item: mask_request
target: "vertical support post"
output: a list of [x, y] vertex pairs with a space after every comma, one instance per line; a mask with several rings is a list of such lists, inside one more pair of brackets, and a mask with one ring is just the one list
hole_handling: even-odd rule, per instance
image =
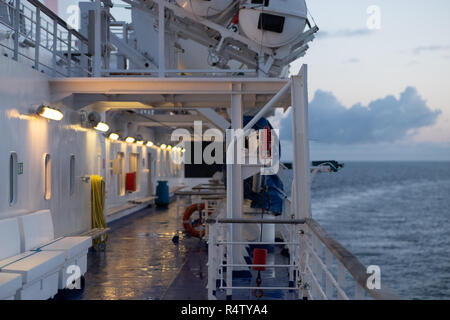
[[[232, 166], [232, 181], [229, 186], [232, 191], [232, 218], [241, 220], [243, 212], [243, 190], [242, 167], [241, 157], [244, 151], [239, 149], [243, 146], [239, 141], [235, 141], [234, 149], [234, 162]], [[232, 94], [232, 108], [231, 112], [232, 128], [235, 130], [241, 130], [243, 127], [243, 103], [241, 94]], [[235, 242], [241, 241], [242, 226], [237, 224], [231, 224], [233, 231], [233, 237], [232, 241]], [[236, 246], [233, 250], [233, 260], [235, 264], [240, 262], [242, 254], [242, 246]], [[233, 91], [240, 92], [242, 89], [242, 84], [233, 84]]]
[[179, 237], [179, 231], [180, 215], [181, 204], [180, 201], [180, 196], [178, 195], [176, 195], [177, 210], [176, 223], [176, 234], [175, 236]]
[[95, 3], [95, 15], [94, 42], [94, 76], [96, 77], [100, 77], [101, 75], [101, 68], [102, 64], [101, 61], [102, 57], [101, 52], [102, 41], [101, 36], [101, 2], [100, 0], [96, 0]]
[[[226, 165], [227, 197], [227, 218], [233, 218], [233, 192], [232, 185], [233, 181], [232, 176], [232, 164], [227, 161]], [[226, 249], [226, 262], [227, 266], [226, 271], [226, 276], [227, 286], [230, 287], [232, 283], [232, 268], [227, 265], [233, 264], [233, 247], [231, 244], [227, 244]], [[226, 225], [226, 230], [225, 234], [228, 236], [223, 237], [230, 243], [234, 237], [232, 224]], [[232, 290], [228, 288], [226, 294], [227, 298], [231, 299], [232, 295]], [[227, 150], [229, 150], [229, 144], [233, 137], [228, 134], [227, 139]], [[222, 272], [222, 279], [223, 277], [223, 270]], [[223, 263], [220, 260], [219, 263]], [[223, 287], [223, 281], [221, 285]], [[220, 258], [223, 259], [223, 256]], [[227, 158], [228, 161], [228, 155]]]
[[296, 205], [298, 209], [296, 213], [296, 219], [305, 219], [311, 217], [310, 190], [310, 165], [308, 119], [308, 100], [307, 77], [307, 65], [303, 65], [299, 75], [292, 78], [292, 91], [291, 89], [292, 100], [293, 142], [294, 146], [293, 150], [294, 154], [294, 176], [295, 192], [294, 196]]
[[[227, 218], [241, 218], [242, 216], [243, 185], [242, 176], [242, 168], [241, 163], [238, 158], [241, 153], [238, 147], [241, 144], [235, 140], [235, 133], [227, 136], [227, 152], [231, 152], [233, 155], [227, 154]], [[231, 108], [232, 130], [243, 129], [243, 111], [242, 94], [233, 94], [231, 98]], [[229, 244], [227, 246], [227, 265], [237, 263], [241, 260], [240, 255], [242, 248], [239, 246], [235, 247]], [[240, 227], [236, 224], [228, 224], [229, 236], [229, 242], [235, 242], [240, 240]], [[227, 267], [227, 285], [228, 287], [232, 286], [232, 279], [233, 267]], [[241, 91], [243, 85], [239, 84], [233, 84], [233, 91]], [[233, 291], [229, 290], [227, 292], [227, 296], [231, 297]]]
[[[340, 288], [345, 292], [346, 281], [345, 280], [345, 268], [341, 262], [339, 260], [338, 263], [338, 283]], [[342, 297], [338, 295], [339, 300], [340, 299], [344, 299]]]
[[67, 62], [67, 72], [69, 78], [71, 75], [71, 71], [72, 53], [72, 32], [70, 28], [68, 31], [68, 45]]
[[[325, 292], [328, 299], [333, 299], [333, 286], [331, 280], [327, 274], [325, 273], [326, 288]], [[327, 269], [331, 274], [332, 263], [333, 261], [333, 257], [330, 251], [325, 246], [325, 261]]]
[[[305, 219], [311, 217], [310, 202], [310, 169], [309, 146], [308, 117], [308, 101], [307, 78], [307, 65], [303, 65], [298, 76], [292, 77], [291, 82], [292, 123], [293, 149], [293, 159], [294, 175], [292, 191], [292, 196], [296, 219]], [[303, 226], [298, 226], [296, 230], [299, 235], [300, 244], [299, 255], [299, 268], [300, 272], [306, 272], [307, 268], [308, 258], [306, 247], [306, 243], [308, 240], [308, 229]], [[297, 279], [301, 281], [300, 297], [308, 297], [308, 291], [305, 286], [306, 279]]]
[[[290, 287], [294, 287], [294, 275], [295, 269], [296, 268], [292, 267], [294, 264], [296, 251], [297, 245], [293, 245], [291, 244], [295, 242], [294, 233], [294, 225], [290, 223], [289, 228], [289, 236], [288, 241], [291, 243], [288, 245], [289, 251], [289, 263], [291, 267], [289, 267], [289, 285]], [[291, 208], [290, 211], [292, 210]]]
[[216, 292], [216, 282], [217, 258], [218, 251], [217, 242], [217, 228], [216, 224], [209, 224], [208, 241], [208, 300], [216, 300], [215, 294]]
[[52, 53], [52, 60], [53, 76], [56, 76], [57, 72], [56, 72], [57, 48], [58, 35], [57, 34], [58, 28], [58, 24], [56, 19], [54, 19], [53, 22], [53, 34]]
[[158, 5], [159, 15], [158, 20], [159, 18], [158, 25], [158, 55], [159, 73], [159, 77], [165, 77], [165, 9], [164, 0], [159, 0]]
[[13, 59], [17, 61], [18, 59], [19, 42], [20, 30], [20, 0], [16, 0], [15, 2], [14, 21], [14, 48]]
[[35, 29], [36, 27], [35, 36], [35, 61], [34, 68], [39, 71], [39, 56], [40, 52], [41, 34], [41, 25], [40, 12], [40, 8], [38, 7], [36, 7], [36, 18]]

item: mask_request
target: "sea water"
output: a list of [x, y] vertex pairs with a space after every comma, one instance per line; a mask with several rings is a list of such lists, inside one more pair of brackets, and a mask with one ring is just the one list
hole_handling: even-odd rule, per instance
[[392, 289], [399, 295], [407, 299], [450, 299], [450, 162], [346, 162], [344, 168], [338, 173], [317, 174], [312, 185], [312, 216], [333, 236], [344, 246], [357, 256], [364, 265], [378, 265], [381, 269], [381, 281]]

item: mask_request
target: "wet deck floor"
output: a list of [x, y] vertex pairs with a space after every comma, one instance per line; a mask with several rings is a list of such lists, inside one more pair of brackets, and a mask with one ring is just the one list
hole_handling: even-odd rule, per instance
[[181, 237], [178, 246], [171, 242], [176, 230], [176, 207], [173, 203], [168, 209], [148, 208], [110, 224], [111, 229], [105, 252], [88, 252], [88, 271], [85, 276], [86, 284], [83, 292], [62, 292], [55, 297], [56, 299], [117, 300], [138, 300], [207, 299], [207, 291], [206, 287], [207, 279], [207, 245], [196, 238]]

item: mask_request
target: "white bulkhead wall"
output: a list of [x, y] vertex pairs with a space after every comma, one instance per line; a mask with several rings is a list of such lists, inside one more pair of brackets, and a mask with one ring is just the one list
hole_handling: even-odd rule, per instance
[[[48, 104], [50, 99], [47, 76], [9, 58], [0, 56], [0, 139], [0, 178], [3, 183], [0, 184], [0, 219], [22, 215], [43, 209], [51, 208], [56, 236], [72, 235], [91, 229], [91, 182], [83, 182], [82, 177], [99, 174], [105, 178], [107, 189], [105, 211], [109, 208], [123, 206], [131, 199], [142, 198], [154, 193], [158, 179], [156, 167], [158, 153], [156, 148], [150, 148], [118, 142], [112, 142], [93, 129], [86, 129], [75, 123], [80, 115], [75, 111], [62, 107], [64, 118], [60, 121], [45, 120], [33, 114], [40, 104]], [[118, 185], [117, 176], [112, 174], [111, 163], [119, 150], [125, 154], [126, 173], [129, 168], [129, 153], [139, 153], [139, 185], [136, 192], [122, 196], [118, 195]], [[18, 163], [23, 163], [23, 174], [17, 175], [17, 201], [10, 205], [10, 152], [16, 152]], [[51, 155], [52, 184], [50, 200], [44, 200], [44, 161], [46, 153]], [[75, 175], [73, 192], [70, 191], [70, 157], [75, 155]], [[151, 153], [154, 167], [151, 171], [153, 190], [148, 191], [148, 153]], [[169, 179], [177, 182], [184, 172], [180, 171], [177, 176]]]

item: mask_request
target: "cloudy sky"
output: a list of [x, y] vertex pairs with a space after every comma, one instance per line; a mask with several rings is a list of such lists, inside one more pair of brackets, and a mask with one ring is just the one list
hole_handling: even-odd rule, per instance
[[[292, 68], [292, 73], [297, 73], [302, 63], [309, 64], [309, 84], [311, 157], [316, 159], [335, 158], [342, 160], [450, 160], [450, 1], [444, 0], [373, 0], [369, 1], [361, 0], [309, 0], [308, 4], [310, 11], [321, 30], [306, 57], [295, 63]], [[284, 114], [278, 112], [275, 122], [281, 127], [284, 150], [283, 158], [288, 160], [291, 156], [290, 137], [288, 133], [291, 123], [288, 112]], [[367, 13], [367, 9], [374, 4], [380, 9], [380, 30], [370, 30], [367, 26], [368, 19], [375, 16]]]
[[[297, 73], [303, 63], [309, 64], [309, 82], [311, 155], [313, 159], [366, 160], [450, 160], [450, 1], [446, 0], [307, 0], [309, 10], [321, 31], [305, 57], [293, 64], [291, 73]], [[283, 160], [290, 160], [292, 156], [289, 132], [291, 124], [290, 111], [283, 113], [279, 110], [273, 121], [275, 127], [282, 127]], [[377, 21], [375, 12], [367, 9], [374, 6], [379, 9], [379, 29], [372, 30], [368, 28], [368, 21]], [[66, 6], [79, 2], [75, 0], [59, 0], [59, 12], [64, 18]], [[120, 12], [115, 9], [112, 14]], [[44, 0], [50, 2], [57, 0]]]

